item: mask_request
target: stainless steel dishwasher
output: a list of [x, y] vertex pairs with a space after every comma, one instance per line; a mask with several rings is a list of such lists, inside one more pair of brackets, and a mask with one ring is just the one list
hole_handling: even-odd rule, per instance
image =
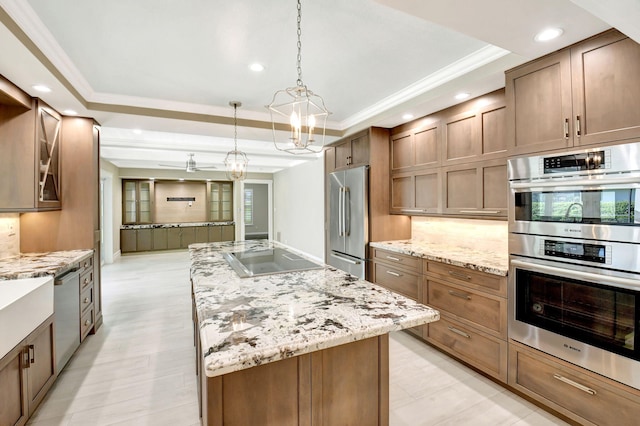
[[80, 344], [80, 327], [79, 323], [80, 313], [80, 296], [79, 279], [80, 271], [78, 267], [55, 279], [54, 284], [55, 341], [56, 363], [58, 373], [62, 370]]

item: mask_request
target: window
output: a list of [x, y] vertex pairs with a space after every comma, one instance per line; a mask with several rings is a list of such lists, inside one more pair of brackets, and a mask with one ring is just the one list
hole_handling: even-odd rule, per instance
[[245, 225], [253, 225], [253, 189], [244, 189], [244, 213]]

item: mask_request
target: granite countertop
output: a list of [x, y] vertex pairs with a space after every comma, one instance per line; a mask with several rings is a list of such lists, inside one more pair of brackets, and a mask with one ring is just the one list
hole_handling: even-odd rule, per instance
[[408, 240], [398, 240], [396, 241], [372, 242], [370, 246], [399, 253], [462, 267], [487, 273], [502, 276], [506, 276], [508, 272], [508, 252], [496, 252], [484, 251], [439, 243], [432, 243], [424, 241]]
[[439, 313], [433, 309], [366, 281], [361, 280], [327, 265], [320, 269], [245, 278], [239, 278], [223, 258], [221, 253], [235, 251], [256, 251], [280, 246], [276, 243], [263, 240], [190, 245], [191, 276], [199, 322], [201, 342], [206, 375], [212, 377], [291, 357], [428, 323], [439, 319]]
[[204, 222], [182, 223], [175, 223], [153, 224], [141, 224], [121, 225], [120, 230], [134, 229], [144, 229], [167, 228], [194, 227], [219, 226], [233, 225], [236, 223], [232, 221], [226, 221], [224, 222]]
[[0, 260], [0, 280], [6, 280], [21, 279], [41, 277], [52, 275], [59, 275], [71, 269], [73, 265], [93, 255], [93, 250], [72, 250], [68, 251], [60, 251], [44, 253], [25, 253], [18, 256]]

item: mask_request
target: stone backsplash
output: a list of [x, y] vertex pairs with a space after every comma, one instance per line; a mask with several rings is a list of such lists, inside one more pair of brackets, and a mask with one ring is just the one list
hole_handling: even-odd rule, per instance
[[446, 218], [414, 217], [412, 219], [412, 240], [423, 241], [453, 245], [473, 249], [497, 252], [508, 252], [508, 223], [504, 221]]
[[0, 213], [0, 259], [3, 259], [20, 255], [20, 235], [19, 233], [20, 221], [18, 213]]

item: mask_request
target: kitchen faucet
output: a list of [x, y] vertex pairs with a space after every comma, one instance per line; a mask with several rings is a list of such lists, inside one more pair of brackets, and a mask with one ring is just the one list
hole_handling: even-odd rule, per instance
[[574, 202], [569, 205], [565, 213], [564, 218], [565, 220], [569, 218], [569, 213], [570, 215], [571, 209], [575, 206], [579, 206], [580, 208], [580, 217], [582, 217], [583, 210], [583, 206], [582, 203], [578, 202]]

